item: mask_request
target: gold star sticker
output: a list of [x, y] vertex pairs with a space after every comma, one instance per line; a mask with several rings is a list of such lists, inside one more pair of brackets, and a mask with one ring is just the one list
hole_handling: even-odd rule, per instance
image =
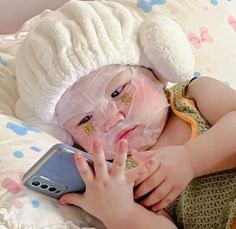
[[131, 102], [132, 98], [131, 96], [126, 93], [121, 97], [122, 104], [123, 102], [126, 106], [127, 105]]
[[84, 131], [87, 135], [88, 136], [95, 132], [95, 127], [90, 123], [89, 123], [84, 127]]

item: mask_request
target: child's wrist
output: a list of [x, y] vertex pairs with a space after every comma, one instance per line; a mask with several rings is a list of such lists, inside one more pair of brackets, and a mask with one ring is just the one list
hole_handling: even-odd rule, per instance
[[188, 141], [184, 146], [186, 150], [186, 156], [188, 160], [192, 170], [194, 178], [198, 177], [200, 176], [199, 172], [200, 173], [199, 169], [201, 168], [201, 165], [198, 164], [198, 160], [196, 160], [195, 150], [192, 148], [194, 147], [191, 143], [191, 141]]
[[121, 228], [125, 228], [126, 225], [127, 227], [127, 222], [131, 221], [130, 220], [130, 217], [134, 217], [134, 216], [138, 210], [139, 207], [142, 207], [140, 206], [138, 206], [135, 202], [130, 208], [123, 211], [122, 212], [121, 214], [116, 214], [108, 216], [106, 216], [102, 219], [101, 220], [107, 228], [112, 229]]

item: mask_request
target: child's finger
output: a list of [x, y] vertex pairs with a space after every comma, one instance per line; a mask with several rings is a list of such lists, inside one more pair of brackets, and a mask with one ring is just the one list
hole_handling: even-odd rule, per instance
[[148, 150], [144, 152], [145, 151], [138, 151], [134, 149], [131, 152], [131, 154], [133, 158], [138, 160], [139, 161], [144, 161], [152, 157], [156, 154], [156, 151], [154, 150]]
[[116, 175], [120, 173], [122, 171], [124, 171], [126, 163], [127, 156], [128, 144], [127, 140], [123, 139], [118, 143], [118, 149], [114, 160], [112, 166], [110, 170], [110, 174], [115, 176]]
[[155, 162], [155, 159], [153, 158], [149, 158], [151, 159], [148, 159], [142, 164], [132, 169], [126, 171], [128, 182], [129, 183], [135, 183], [136, 180], [142, 176], [147, 172], [148, 172], [149, 168], [150, 170], [151, 168]]
[[95, 178], [99, 180], [103, 180], [108, 178], [108, 171], [105, 159], [102, 142], [99, 140], [95, 140], [93, 144], [93, 156], [94, 164]]
[[153, 190], [154, 189], [158, 186], [162, 184], [162, 183], [166, 178], [165, 174], [162, 171], [158, 171], [149, 176], [146, 180], [141, 183], [135, 191], [135, 199], [137, 199]]
[[159, 160], [155, 160], [155, 164], [147, 171], [149, 172], [147, 172], [142, 176], [138, 178], [135, 182], [135, 186], [139, 185], [144, 181], [147, 179], [149, 178], [147, 177], [153, 176], [151, 175], [157, 172], [157, 171], [160, 167], [160, 162]]
[[82, 194], [74, 193], [66, 193], [68, 194], [64, 194], [59, 200], [59, 204], [62, 205], [72, 204], [79, 207], [83, 208], [83, 196]]
[[81, 176], [85, 183], [86, 186], [87, 184], [92, 182], [94, 178], [93, 172], [85, 158], [79, 153], [75, 153], [74, 156], [75, 163], [78, 170]]
[[140, 204], [146, 207], [149, 207], [159, 202], [166, 197], [169, 192], [170, 192], [172, 188], [171, 184], [167, 184], [169, 183], [165, 181], [164, 180], [161, 184], [154, 189], [152, 191]]
[[157, 211], [165, 208], [178, 197], [179, 193], [172, 192], [174, 191], [172, 189], [160, 202], [152, 206], [152, 210], [155, 211]]

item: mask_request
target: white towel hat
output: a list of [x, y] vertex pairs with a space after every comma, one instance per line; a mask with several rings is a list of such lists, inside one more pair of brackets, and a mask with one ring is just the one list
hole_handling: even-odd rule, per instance
[[82, 77], [87, 75], [91, 72], [104, 66], [112, 64], [129, 65], [138, 65], [147, 67], [153, 70], [163, 82], [178, 82], [186, 80], [191, 76], [194, 65], [194, 58], [188, 41], [184, 33], [178, 24], [173, 20], [168, 17], [160, 15], [143, 19], [134, 14], [128, 7], [117, 2], [107, 1], [70, 1], [56, 11], [46, 11], [41, 15], [41, 19], [28, 34], [25, 40], [19, 48], [16, 59], [16, 73], [17, 81], [20, 97], [17, 103], [16, 110], [22, 120], [26, 121], [20, 105], [37, 117], [41, 122], [57, 124], [55, 109], [57, 103], [60, 99], [64, 92]]

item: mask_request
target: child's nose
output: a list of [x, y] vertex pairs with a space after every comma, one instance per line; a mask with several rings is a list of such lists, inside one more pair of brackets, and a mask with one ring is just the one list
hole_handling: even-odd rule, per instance
[[104, 122], [104, 127], [105, 131], [108, 131], [118, 124], [120, 122], [124, 120], [125, 119], [125, 115], [121, 112], [117, 112], [117, 113], [113, 115], [106, 119], [105, 124]]

